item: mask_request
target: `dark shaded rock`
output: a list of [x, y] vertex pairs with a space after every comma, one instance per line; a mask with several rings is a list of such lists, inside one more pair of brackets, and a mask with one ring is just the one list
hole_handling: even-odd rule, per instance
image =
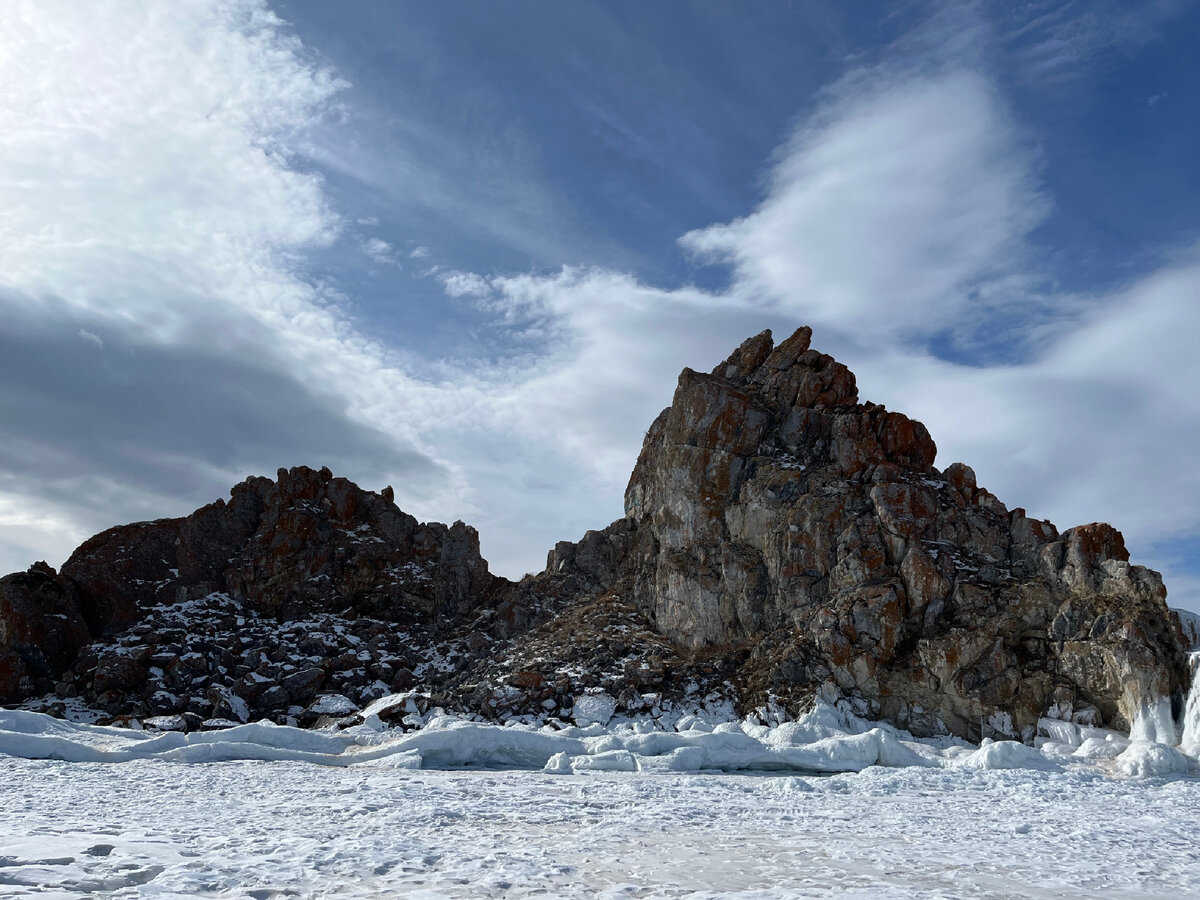
[[281, 679], [280, 685], [287, 694], [292, 703], [303, 704], [307, 702], [325, 682], [326, 674], [321, 668], [311, 667], [291, 674]]
[[265, 711], [269, 711], [281, 709], [287, 706], [292, 702], [288, 691], [279, 685], [273, 685], [256, 697], [255, 704], [258, 709]]
[[401, 667], [396, 672], [391, 682], [390, 686], [392, 691], [397, 692], [408, 690], [414, 684], [415, 678], [414, 673], [408, 667]]
[[97, 535], [80, 546], [63, 567], [63, 575], [77, 587], [83, 613], [95, 633], [112, 633], [133, 625], [149, 607], [200, 598], [218, 591], [246, 601], [254, 611], [289, 619], [314, 612], [347, 610], [395, 621], [439, 621], [456, 617], [488, 597], [503, 582], [489, 574], [479, 551], [477, 532], [463, 524], [421, 523], [397, 509], [391, 500], [361, 489], [324, 469], [295, 468], [278, 472], [276, 481], [256, 476], [234, 487], [229, 501], [217, 501], [182, 519], [167, 519], [118, 527]]
[[78, 594], [73, 584], [43, 562], [38, 562], [27, 571], [0, 578], [0, 702], [12, 702], [37, 693], [49, 692], [91, 637], [81, 613]]
[[119, 651], [125, 648], [106, 654], [100, 658], [93, 674], [93, 690], [99, 694], [111, 692], [130, 693], [139, 687], [147, 680], [148, 672], [145, 663], [146, 655]]

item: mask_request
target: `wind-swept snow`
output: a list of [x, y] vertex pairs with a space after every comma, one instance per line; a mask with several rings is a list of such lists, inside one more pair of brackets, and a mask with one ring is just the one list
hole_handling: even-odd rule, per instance
[[385, 728], [373, 711], [402, 703], [384, 698], [375, 704], [356, 727], [313, 731], [261, 721], [207, 732], [145, 731], [72, 723], [29, 711], [0, 710], [0, 754], [33, 759], [118, 763], [148, 759], [185, 763], [249, 760], [305, 762], [328, 766], [379, 765], [432, 768], [467, 767], [545, 769], [549, 772], [621, 771], [632, 772], [786, 772], [807, 774], [861, 771], [872, 766], [901, 767], [1056, 770], [1088, 765], [1113, 775], [1134, 776], [1191, 772], [1196, 761], [1171, 745], [1142, 738], [1153, 728], [1138, 728], [1131, 739], [1110, 730], [1044, 719], [1037, 748], [1012, 741], [985, 741], [978, 748], [950, 738], [921, 740], [886, 724], [868, 722], [822, 703], [795, 721], [767, 727], [752, 719], [714, 723], [694, 716], [680, 717], [673, 731], [652, 720], [615, 720], [606, 726], [497, 725], [433, 713], [413, 732]]
[[612, 720], [607, 726], [501, 726], [430, 713], [417, 730], [386, 729], [378, 714], [409, 709], [411, 702], [401, 697], [380, 699], [353, 728], [311, 731], [259, 722], [201, 733], [139, 731], [66, 722], [28, 711], [0, 711], [0, 895], [9, 896], [108, 894], [121, 897], [524, 896], [753, 896], [942, 897], [1185, 896], [1200, 882], [1200, 784], [1193, 759], [1179, 749], [1084, 725], [1043, 719], [1037, 748], [1006, 740], [972, 746], [954, 739], [923, 740], [822, 704], [800, 719], [768, 727], [753, 720], [720, 722], [707, 715], [678, 716], [674, 731], [655, 721]]
[[180, 766], [142, 758], [119, 765], [0, 758], [0, 894], [6, 897], [108, 895], [123, 897], [560, 897], [712, 897], [989, 898], [1087, 896], [1190, 897], [1200, 881], [1196, 828], [1200, 818], [1200, 781], [1192, 779], [1110, 779], [1088, 771], [1034, 771], [871, 767], [860, 773], [825, 776], [755, 776], [614, 772], [551, 776], [538, 771], [413, 771], [389, 766], [412, 752], [344, 768], [289, 762], [242, 762]]

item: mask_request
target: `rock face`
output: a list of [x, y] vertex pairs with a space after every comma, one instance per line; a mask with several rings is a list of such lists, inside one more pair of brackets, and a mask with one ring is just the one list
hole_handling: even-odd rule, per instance
[[77, 592], [73, 584], [58, 575], [44, 563], [35, 563], [28, 572], [12, 574], [0, 579], [0, 703], [52, 690], [57, 678], [75, 658], [78, 651], [92, 638], [80, 613]]
[[1180, 709], [1190, 680], [1179, 618], [1169, 615], [1160, 576], [1130, 562], [1121, 534], [1106, 524], [1090, 524], [1065, 531], [1002, 505], [963, 463], [935, 469], [936, 446], [923, 424], [859, 399], [855, 379], [846, 367], [809, 347], [811, 332], [804, 327], [776, 347], [768, 331], [745, 342], [709, 375], [684, 369], [672, 403], [652, 424], [626, 491], [626, 517], [550, 552], [546, 571], [513, 584], [489, 574], [473, 528], [420, 523], [396, 508], [390, 487], [375, 495], [323, 469], [280, 470], [277, 479], [251, 478], [191, 516], [112, 528], [82, 544], [58, 574], [43, 564], [0, 580], [0, 703], [54, 690], [118, 715], [169, 716], [194, 725], [261, 717], [306, 723], [399, 690], [421, 693], [398, 710], [438, 705], [491, 718], [575, 716], [578, 703], [641, 714], [708, 697], [772, 717], [821, 697], [923, 734], [1030, 738], [1041, 715], [1127, 729], [1144, 702], [1167, 696]]
[[830, 357], [809, 348], [811, 330], [802, 328], [776, 348], [768, 331], [749, 339], [709, 375], [683, 370], [672, 404], [651, 425], [626, 493], [626, 519], [576, 545], [560, 545], [551, 556], [550, 570], [581, 572], [601, 588], [627, 597], [667, 636], [683, 646], [751, 647], [738, 679], [745, 703], [763, 702], [769, 694], [790, 700], [819, 690], [921, 734], [949, 730], [962, 736], [1029, 736], [1045, 712], [1127, 728], [1143, 701], [1159, 695], [1181, 701], [1187, 678], [1178, 634], [1169, 617], [1158, 573], [1130, 564], [1121, 534], [1106, 524], [1091, 524], [1060, 533], [1053, 525], [1008, 508], [978, 484], [968, 465], [934, 468], [936, 446], [923, 425], [873, 403], [860, 404], [853, 374]]
[[97, 535], [80, 546], [62, 567], [62, 575], [77, 587], [82, 611], [95, 634], [109, 633], [133, 625], [147, 608], [223, 592], [260, 614], [289, 619], [312, 613], [347, 610], [397, 622], [452, 618], [486, 598], [501, 581], [488, 573], [475, 530], [463, 524], [420, 523], [387, 500], [325, 470], [298, 467], [278, 470], [277, 480], [253, 477], [232, 488], [230, 501], [219, 500], [186, 517], [120, 526]]

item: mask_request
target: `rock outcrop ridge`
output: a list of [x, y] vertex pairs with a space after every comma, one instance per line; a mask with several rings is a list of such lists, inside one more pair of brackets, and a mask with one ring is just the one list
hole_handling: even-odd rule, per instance
[[621, 712], [642, 712], [709, 695], [737, 703], [744, 710], [798, 708], [817, 696], [924, 734], [948, 731], [964, 737], [1030, 737], [1041, 715], [1127, 729], [1142, 703], [1164, 696], [1180, 707], [1189, 680], [1179, 622], [1168, 613], [1159, 575], [1130, 563], [1120, 532], [1093, 523], [1065, 531], [1006, 506], [980, 486], [968, 465], [935, 468], [936, 446], [923, 424], [859, 399], [854, 374], [812, 347], [804, 327], [776, 347], [769, 331], [749, 339], [710, 373], [683, 371], [672, 403], [651, 425], [626, 492], [626, 517], [550, 552], [546, 571], [515, 584], [489, 574], [473, 528], [420, 523], [395, 507], [390, 490], [369, 493], [323, 469], [280, 470], [276, 479], [249, 478], [222, 500], [185, 517], [113, 528], [83, 543], [58, 573], [43, 564], [0, 580], [0, 703], [48, 693], [82, 700], [113, 715], [186, 717], [191, 726], [261, 716], [310, 723], [335, 708], [355, 708], [393, 691], [416, 691], [422, 701], [489, 717], [570, 716], [578, 698], [603, 691]]
[[[159, 713], [181, 711], [150, 702], [153, 695], [185, 697], [182, 688], [210, 672], [209, 658], [220, 648], [239, 647], [236, 633], [247, 620], [299, 621], [322, 615], [375, 619], [395, 630], [411, 625], [435, 632], [447, 629], [473, 607], [486, 602], [504, 581], [488, 573], [475, 530], [463, 524], [421, 523], [398, 509], [389, 497], [364, 490], [327, 470], [300, 467], [279, 470], [276, 480], [253, 477], [232, 488], [229, 501], [220, 500], [184, 517], [119, 526], [94, 536], [79, 547], [57, 573], [43, 563], [0, 580], [0, 703], [60, 688], [109, 709]], [[216, 631], [210, 625], [192, 636], [178, 619], [163, 624], [164, 611], [188, 608], [200, 616], [204, 599], [214, 595], [228, 600], [241, 612]], [[151, 677], [152, 670], [180, 670], [169, 662], [172, 655], [188, 659], [179, 678]], [[275, 649], [264, 633], [254, 646], [269, 656]], [[308, 700], [324, 679], [310, 678], [312, 690], [292, 698]], [[95, 641], [92, 652], [79, 652]]]
[[488, 573], [475, 530], [463, 524], [420, 523], [383, 496], [364, 490], [326, 469], [280, 469], [275, 480], [253, 477], [232, 488], [230, 501], [219, 500], [183, 518], [131, 524], [106, 531], [84, 542], [63, 565], [61, 575], [76, 586], [84, 615], [95, 634], [110, 633], [136, 623], [146, 608], [221, 592], [246, 603], [258, 614], [290, 619], [317, 612], [335, 612], [349, 608], [395, 622], [453, 617], [487, 597], [500, 581]]
[[81, 613], [77, 587], [44, 563], [35, 563], [27, 572], [11, 574], [0, 579], [0, 702], [15, 700], [52, 690], [58, 677], [74, 660], [78, 651], [92, 638]]

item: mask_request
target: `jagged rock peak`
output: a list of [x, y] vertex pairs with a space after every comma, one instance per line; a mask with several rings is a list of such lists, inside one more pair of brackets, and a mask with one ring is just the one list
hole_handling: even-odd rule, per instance
[[[443, 629], [488, 600], [506, 581], [490, 574], [480, 554], [478, 532], [464, 524], [421, 523], [395, 506], [391, 488], [377, 495], [323, 468], [297, 467], [278, 470], [275, 480], [255, 475], [234, 486], [228, 500], [217, 500], [185, 517], [122, 525], [94, 536], [77, 548], [58, 573], [41, 562], [25, 573], [0, 578], [0, 702], [48, 690], [86, 644], [163, 617], [163, 609], [198, 603], [211, 595], [224, 596], [250, 614], [283, 621], [328, 613]], [[125, 660], [119, 677], [89, 675], [88, 696], [133, 689], [146, 680], [145, 659], [135, 665]]]
[[465, 524], [420, 523], [397, 508], [387, 488], [383, 496], [362, 489], [328, 470], [302, 466], [278, 471], [276, 480], [254, 476], [233, 487], [228, 501], [219, 500], [183, 517], [119, 526], [96, 535], [77, 548], [58, 573], [44, 563], [0, 580], [0, 701], [47, 689], [89, 640], [133, 626], [150, 610], [219, 592], [244, 603], [253, 613], [285, 619], [321, 612], [345, 612], [399, 622], [448, 622], [486, 600], [504, 581], [490, 574], [479, 550], [478, 533]]
[[854, 374], [830, 356], [810, 349], [812, 330], [806, 326], [800, 328], [776, 348], [773, 342], [772, 331], [768, 329], [747, 340], [735, 350], [727, 360], [717, 366], [711, 374], [735, 386], [749, 390], [774, 409], [785, 409], [797, 406], [816, 409], [855, 406], [858, 402], [858, 391]]

